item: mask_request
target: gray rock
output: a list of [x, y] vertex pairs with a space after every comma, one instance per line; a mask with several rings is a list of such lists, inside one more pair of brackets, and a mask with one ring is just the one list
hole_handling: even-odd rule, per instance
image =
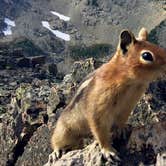
[[46, 56], [41, 56], [43, 55], [39, 56], [30, 57], [27, 59], [31, 59], [30, 60], [31, 67], [35, 67], [37, 65], [44, 65], [46, 61]]
[[[80, 166], [87, 165], [93, 165], [97, 166], [104, 165], [119, 165], [119, 164], [124, 166], [133, 165], [137, 165], [141, 163], [142, 163], [143, 166], [147, 166], [160, 164], [160, 163], [165, 162], [163, 157], [165, 152], [166, 146], [165, 140], [166, 138], [165, 134], [166, 124], [165, 122], [160, 122], [162, 123], [157, 123], [146, 126], [138, 127], [140, 128], [126, 128], [125, 133], [126, 137], [119, 136], [121, 137], [115, 136], [114, 139], [114, 145], [118, 150], [119, 154], [120, 152], [121, 163], [119, 163], [111, 161], [107, 161], [103, 160], [99, 147], [94, 144], [95, 143], [91, 144], [85, 148], [84, 149], [72, 151], [65, 154], [58, 160], [54, 163], [50, 165], [52, 166], [66, 165], [70, 166], [75, 165], [73, 166], [80, 165]], [[45, 166], [49, 165], [47, 163]]]
[[44, 164], [47, 159], [49, 153], [51, 152], [49, 140], [50, 140], [50, 131], [46, 125], [42, 125], [44, 126], [39, 127], [35, 133], [34, 133], [24, 150], [24, 151], [23, 155], [19, 157], [15, 165], [18, 166], [31, 166], [35, 165], [36, 166], [40, 166], [44, 165]]
[[58, 90], [54, 87], [53, 88], [52, 86], [51, 91], [49, 98], [49, 102], [47, 106], [47, 114], [49, 115], [53, 113], [57, 107], [60, 102], [60, 98], [58, 94]]
[[79, 83], [90, 73], [94, 70], [95, 70], [96, 66], [95, 63], [96, 65], [95, 61], [96, 62], [93, 58], [89, 58], [89, 59], [84, 60], [86, 61], [78, 61], [74, 62], [72, 69], [72, 77], [74, 82]]
[[17, 59], [17, 66], [20, 67], [30, 67], [31, 64], [29, 59], [25, 57]]
[[[165, 19], [164, 10], [164, 1], [156, 1], [152, 0], [146, 1], [140, 0], [142, 1], [130, 0], [126, 1], [122, 0], [117, 1], [111, 0], [112, 1], [105, 0], [101, 1], [97, 0], [87, 0], [83, 1], [75, 0], [64, 1], [66, 0], [56, 1], [52, 0], [44, 2], [40, 0], [38, 1], [33, 1], [18, 1], [16, 4], [16, 1], [9, 1], [12, 3], [6, 3], [6, 1], [1, 1], [0, 5], [2, 8], [0, 11], [2, 18], [7, 17], [11, 18], [15, 20], [18, 28], [13, 27], [13, 37], [25, 36], [32, 41], [44, 51], [51, 52], [62, 53], [65, 49], [68, 44], [59, 39], [53, 34], [48, 30], [41, 25], [41, 21], [48, 20], [52, 27], [66, 33], [71, 34], [72, 39], [71, 44], [78, 44], [83, 43], [87, 45], [98, 43], [108, 43], [114, 46], [117, 44], [118, 37], [119, 33], [122, 29], [127, 27], [137, 32], [142, 26], [146, 27], [150, 31], [158, 25]], [[71, 17], [71, 21], [65, 22], [52, 15], [49, 10], [55, 10], [58, 12]], [[3, 8], [8, 9], [7, 11], [2, 10]], [[72, 33], [77, 29], [77, 33]], [[4, 28], [4, 24], [0, 27]]]

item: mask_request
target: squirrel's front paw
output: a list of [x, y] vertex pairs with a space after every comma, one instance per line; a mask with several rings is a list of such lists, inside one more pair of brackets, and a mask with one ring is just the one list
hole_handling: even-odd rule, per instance
[[52, 166], [57, 160], [58, 159], [59, 159], [61, 155], [61, 151], [59, 150], [54, 150], [49, 156], [48, 162], [43, 166]]
[[49, 160], [53, 162], [60, 158], [61, 156], [61, 151], [59, 150], [54, 150], [49, 156]]
[[117, 154], [116, 150], [114, 149], [113, 148], [108, 150], [109, 149], [103, 149], [105, 148], [101, 149], [101, 152], [103, 156], [103, 158], [109, 161], [111, 160], [120, 162], [121, 161]]

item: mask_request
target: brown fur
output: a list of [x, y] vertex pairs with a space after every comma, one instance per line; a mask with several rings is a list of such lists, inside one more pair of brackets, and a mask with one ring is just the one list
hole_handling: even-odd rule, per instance
[[[147, 37], [147, 32], [145, 29], [141, 29], [137, 41], [131, 32], [126, 30], [121, 33], [120, 40], [117, 50], [112, 59], [107, 63], [103, 65], [95, 71], [93, 75], [83, 82], [76, 95], [66, 108], [58, 120], [51, 140], [52, 148], [58, 157], [59, 150], [69, 147], [74, 147], [79, 141], [83, 137], [91, 132], [95, 139], [99, 144], [104, 155], [112, 154], [113, 155], [115, 151], [110, 145], [111, 139], [111, 134], [110, 129], [115, 125], [121, 128], [124, 126], [130, 114], [146, 89], [148, 85], [152, 80], [157, 78], [166, 68], [166, 50], [146, 41]], [[154, 60], [151, 64], [140, 60], [141, 52], [145, 50], [152, 52]]]

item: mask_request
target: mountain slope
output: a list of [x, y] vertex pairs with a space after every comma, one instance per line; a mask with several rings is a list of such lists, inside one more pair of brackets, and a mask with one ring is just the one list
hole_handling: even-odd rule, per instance
[[[3, 8], [0, 9], [1, 17], [0, 21], [3, 25], [3, 20], [6, 16], [16, 21], [16, 27], [12, 29], [13, 31], [13, 38], [16, 37], [24, 36], [35, 42], [35, 43], [44, 50], [50, 52], [55, 52], [59, 53], [65, 49], [58, 49], [59, 46], [72, 45], [83, 43], [89, 45], [96, 43], [108, 43], [115, 46], [117, 42], [119, 32], [124, 28], [128, 28], [135, 32], [137, 32], [140, 28], [144, 26], [150, 31], [166, 18], [166, 12], [163, 5], [163, 1], [158, 1], [150, 0], [146, 1], [142, 0], [128, 0], [126, 1], [122, 0], [118, 1], [112, 0], [111, 1], [105, 0], [101, 1], [97, 0], [57, 0], [41, 1], [43, 0], [34, 1], [30, 0], [26, 1], [7, 0], [1, 0], [0, 5], [7, 9], [4, 12]], [[41, 21], [48, 21], [51, 25], [52, 28], [71, 35], [71, 42], [65, 42], [61, 39], [58, 38], [48, 30], [42, 26]], [[52, 10], [70, 17], [72, 19], [68, 22], [61, 20], [56, 16], [50, 13]], [[4, 26], [1, 26], [1, 34]]]

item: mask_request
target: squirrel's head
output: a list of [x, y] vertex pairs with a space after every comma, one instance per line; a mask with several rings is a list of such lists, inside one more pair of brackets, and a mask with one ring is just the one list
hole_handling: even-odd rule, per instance
[[[166, 49], [160, 47], [147, 41], [148, 37], [148, 33], [146, 29], [142, 28], [139, 33], [137, 38], [135, 38], [135, 37], [131, 31], [127, 30], [123, 30], [120, 35], [119, 40], [119, 44], [117, 49], [117, 53], [115, 56], [116, 60], [120, 62], [121, 63], [119, 63], [124, 70], [128, 71], [129, 76], [133, 78], [146, 81], [150, 81], [154, 79], [165, 72], [166, 74]], [[124, 68], [122, 67], [124, 64]]]

